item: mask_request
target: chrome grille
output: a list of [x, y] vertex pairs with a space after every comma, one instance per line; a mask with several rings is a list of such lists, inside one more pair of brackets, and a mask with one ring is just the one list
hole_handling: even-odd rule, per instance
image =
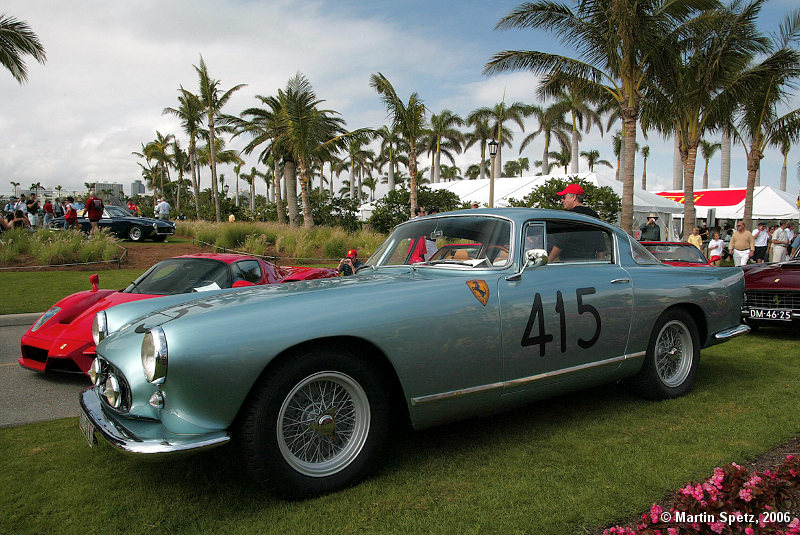
[[114, 408], [108, 403], [103, 395], [98, 396], [105, 407], [116, 412], [129, 412], [131, 404], [131, 390], [124, 375], [121, 371], [100, 357], [101, 369], [101, 379], [98, 383], [98, 388], [102, 391], [110, 373], [113, 373], [117, 378], [119, 385], [121, 400], [120, 408]]
[[785, 309], [800, 310], [800, 291], [778, 290], [746, 290], [745, 306], [752, 308]]

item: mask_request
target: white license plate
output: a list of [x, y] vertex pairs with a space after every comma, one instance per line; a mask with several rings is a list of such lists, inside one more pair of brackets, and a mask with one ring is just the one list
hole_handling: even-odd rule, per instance
[[82, 410], [79, 416], [79, 426], [82, 433], [86, 439], [90, 447], [93, 447], [97, 442], [95, 435], [95, 427]]
[[772, 320], [779, 321], [792, 321], [792, 311], [784, 309], [761, 309], [757, 308], [755, 309], [750, 309], [749, 314], [750, 319]]

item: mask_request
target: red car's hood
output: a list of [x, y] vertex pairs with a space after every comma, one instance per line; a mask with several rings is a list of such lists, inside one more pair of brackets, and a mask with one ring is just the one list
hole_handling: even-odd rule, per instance
[[749, 265], [743, 268], [745, 275], [745, 280], [746, 288], [751, 289], [771, 289], [776, 288], [800, 290], [800, 260], [794, 260], [785, 262], [772, 264], [761, 264]]
[[122, 303], [157, 297], [156, 295], [128, 293], [112, 290], [99, 290], [79, 292], [66, 297], [54, 305], [60, 307], [61, 311], [51, 318], [34, 332], [30, 328], [26, 334], [39, 338], [62, 338], [71, 340], [92, 341], [91, 328], [94, 317], [97, 312]]
[[673, 266], [680, 267], [709, 267], [709, 264], [689, 262], [673, 261], [662, 261], [662, 263]]

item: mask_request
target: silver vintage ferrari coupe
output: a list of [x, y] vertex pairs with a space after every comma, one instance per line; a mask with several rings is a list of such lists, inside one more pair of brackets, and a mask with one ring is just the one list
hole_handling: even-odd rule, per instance
[[89, 370], [94, 385], [81, 394], [81, 428], [91, 445], [98, 435], [123, 451], [147, 457], [234, 443], [249, 475], [279, 493], [296, 497], [319, 495], [352, 484], [367, 474], [391, 427], [406, 419], [417, 429], [493, 411], [596, 384], [624, 379], [645, 398], [659, 399], [681, 396], [690, 390], [697, 374], [701, 348], [725, 341], [750, 330], [739, 322], [744, 284], [742, 269], [709, 267], [688, 270], [662, 264], [622, 230], [597, 219], [562, 211], [511, 208], [466, 210], [413, 219], [398, 226], [355, 276], [164, 297], [119, 305], [97, 313], [93, 327], [97, 356]]

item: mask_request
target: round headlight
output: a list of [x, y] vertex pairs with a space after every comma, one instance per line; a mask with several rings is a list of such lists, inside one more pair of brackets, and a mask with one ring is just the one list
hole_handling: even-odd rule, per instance
[[45, 323], [56, 314], [61, 311], [61, 307], [54, 306], [45, 312], [35, 323], [31, 329], [32, 333], [37, 330]]
[[114, 408], [119, 408], [122, 399], [118, 380], [115, 375], [109, 374], [104, 386], [103, 394], [107, 402]]
[[154, 327], [146, 333], [142, 343], [141, 352], [141, 360], [145, 376], [148, 381], [154, 384], [160, 384], [164, 382], [167, 371], [168, 354], [166, 338], [162, 327]]
[[95, 345], [96, 346], [108, 335], [107, 318], [105, 310], [96, 313], [92, 324], [92, 338]]
[[91, 381], [94, 385], [98, 385], [100, 380], [101, 372], [101, 364], [99, 359], [95, 358], [92, 362], [88, 371], [89, 376]]

